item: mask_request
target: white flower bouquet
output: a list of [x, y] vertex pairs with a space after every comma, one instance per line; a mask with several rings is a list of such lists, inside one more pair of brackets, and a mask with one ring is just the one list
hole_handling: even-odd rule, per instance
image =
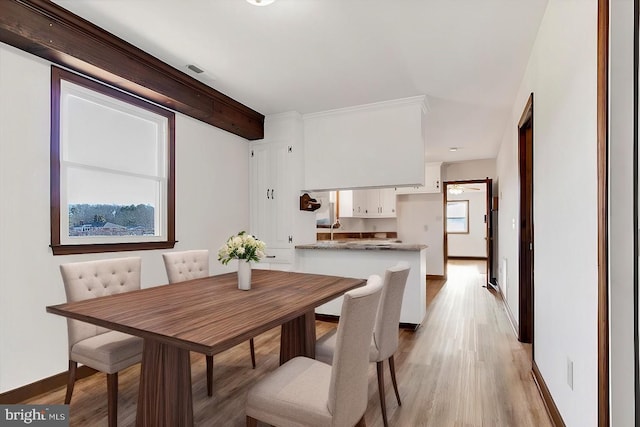
[[240, 231], [237, 235], [230, 237], [222, 247], [218, 250], [218, 260], [225, 265], [232, 259], [237, 259], [246, 260], [246, 262], [261, 260], [265, 255], [265, 250], [266, 246], [264, 242], [249, 234], [244, 231]]

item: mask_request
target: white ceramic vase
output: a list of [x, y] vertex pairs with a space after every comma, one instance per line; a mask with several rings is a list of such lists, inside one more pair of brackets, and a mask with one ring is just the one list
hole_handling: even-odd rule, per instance
[[251, 274], [252, 272], [251, 263], [244, 260], [238, 260], [238, 289], [243, 290], [251, 290]]

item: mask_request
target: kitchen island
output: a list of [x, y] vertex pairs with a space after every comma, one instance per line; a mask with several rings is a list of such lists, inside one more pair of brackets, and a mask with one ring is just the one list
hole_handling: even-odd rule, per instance
[[[384, 277], [385, 270], [401, 261], [407, 262], [411, 268], [404, 294], [400, 322], [402, 327], [415, 329], [421, 324], [426, 314], [426, 245], [416, 244], [405, 244], [390, 240], [365, 240], [349, 240], [319, 241], [315, 243], [296, 246], [297, 271], [308, 273], [336, 275], [365, 279], [374, 274]], [[332, 316], [339, 316], [342, 304], [342, 296], [316, 308], [316, 314]]]

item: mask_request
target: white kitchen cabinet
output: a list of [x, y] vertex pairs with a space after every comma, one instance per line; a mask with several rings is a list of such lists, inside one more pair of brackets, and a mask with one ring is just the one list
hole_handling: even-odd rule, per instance
[[442, 189], [441, 174], [441, 167], [442, 163], [438, 162], [425, 163], [425, 185], [408, 187], [397, 187], [394, 192], [399, 195], [402, 194], [410, 194], [433, 193], [441, 193]]
[[396, 217], [396, 196], [394, 188], [386, 188], [382, 189], [372, 189], [364, 190], [367, 199], [366, 208], [364, 213], [364, 217], [373, 218], [392, 217]]
[[425, 166], [425, 193], [441, 193], [442, 189], [441, 176], [441, 167], [442, 163], [427, 163]]
[[[413, 97], [308, 114], [304, 114], [305, 189], [310, 190], [320, 190], [346, 188], [378, 188], [390, 185], [409, 185], [422, 182], [425, 150], [425, 134], [427, 109], [425, 96]], [[379, 167], [382, 165], [403, 165], [400, 167]]]
[[385, 188], [378, 190], [379, 198], [379, 217], [396, 217], [396, 196], [394, 188]]
[[341, 190], [337, 192], [338, 208], [338, 218], [349, 217], [354, 217], [353, 206], [353, 190]]
[[284, 142], [255, 143], [250, 151], [251, 195], [250, 203], [251, 207], [252, 233], [267, 244], [267, 256], [270, 256], [269, 251], [273, 249], [291, 248], [293, 239], [291, 197], [290, 161], [294, 148]]
[[367, 190], [352, 190], [353, 203], [352, 201], [353, 209], [353, 217], [365, 217], [367, 213], [369, 206], [369, 196]]
[[382, 189], [370, 189], [339, 191], [339, 201], [340, 205], [339, 216], [344, 217], [375, 218], [385, 218], [396, 217], [396, 205], [395, 192], [393, 188], [386, 188]]
[[[400, 320], [403, 326], [416, 328], [423, 322], [426, 315], [426, 255], [427, 249], [416, 247], [415, 250], [397, 250], [389, 249], [385, 250], [329, 249], [325, 248], [315, 249], [296, 249], [298, 261], [297, 271], [314, 274], [326, 274], [350, 277], [358, 277], [365, 278], [372, 274], [384, 275], [386, 269], [395, 265], [400, 262], [407, 262], [410, 266], [410, 271], [407, 280], [403, 298]], [[334, 316], [340, 316], [343, 297], [340, 297], [316, 308], [316, 313]]]
[[250, 173], [250, 232], [266, 243], [266, 257], [255, 268], [286, 270], [291, 270], [296, 263], [294, 245], [315, 242], [315, 213], [299, 210], [300, 190], [304, 188], [303, 146], [303, 134], [302, 117], [298, 113], [291, 112], [265, 116], [264, 140], [251, 142], [249, 153]]

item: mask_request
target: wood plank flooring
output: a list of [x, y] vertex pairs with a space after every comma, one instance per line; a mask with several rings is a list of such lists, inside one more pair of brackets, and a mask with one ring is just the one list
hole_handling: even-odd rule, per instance
[[[428, 281], [428, 315], [418, 332], [401, 331], [399, 348], [395, 356], [398, 382], [403, 405], [399, 408], [393, 394], [387, 367], [385, 367], [387, 391], [386, 402], [390, 425], [401, 427], [424, 426], [443, 427], [492, 426], [544, 427], [552, 426], [531, 375], [530, 346], [518, 342], [507, 319], [502, 302], [497, 294], [485, 288], [484, 263], [475, 261], [450, 261], [447, 281]], [[214, 396], [207, 398], [205, 357], [198, 354], [191, 354], [195, 426], [245, 426], [244, 408], [246, 392], [251, 385], [278, 366], [279, 356], [279, 327], [255, 337], [257, 368], [252, 370], [247, 343], [243, 343], [214, 357]], [[104, 373], [77, 381], [70, 409], [72, 426], [107, 426], [106, 379]], [[119, 373], [119, 426], [134, 426], [140, 366], [135, 366]], [[365, 418], [367, 426], [382, 426], [377, 390], [375, 364], [371, 364], [369, 375], [369, 403]], [[63, 403], [65, 391], [63, 387], [52, 392], [20, 403], [57, 404]], [[321, 336], [336, 325], [317, 321], [317, 335]]]

